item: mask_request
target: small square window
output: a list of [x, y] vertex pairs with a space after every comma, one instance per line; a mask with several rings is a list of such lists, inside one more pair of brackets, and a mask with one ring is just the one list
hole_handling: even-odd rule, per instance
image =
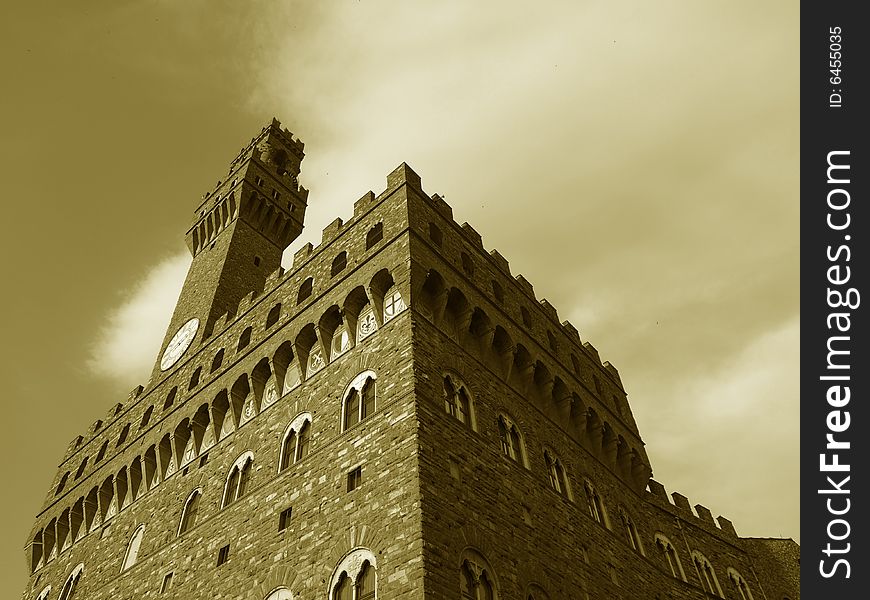
[[350, 492], [357, 488], [361, 483], [362, 474], [361, 471], [361, 466], [360, 466], [347, 473], [347, 491]]
[[201, 456], [199, 463], [199, 467], [201, 468], [205, 466], [208, 462], [208, 454], [206, 453]]
[[229, 544], [219, 549], [217, 561], [217, 566], [221, 566], [223, 564], [227, 562], [229, 555], [230, 548]]
[[170, 572], [165, 574], [162, 582], [160, 590], [160, 594], [163, 594], [170, 590], [173, 578], [173, 574], [174, 573]]
[[285, 530], [289, 525], [291, 519], [292, 511], [292, 507], [288, 507], [280, 513], [279, 518], [279, 526], [278, 530], [281, 531]]
[[280, 199], [280, 193], [276, 190], [272, 190], [272, 197], [276, 200]]

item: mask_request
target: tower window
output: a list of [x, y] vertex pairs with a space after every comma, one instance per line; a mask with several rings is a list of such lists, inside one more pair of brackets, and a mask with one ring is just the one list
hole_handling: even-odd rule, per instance
[[473, 406], [471, 398], [466, 386], [463, 382], [451, 374], [445, 374], [443, 381], [443, 391], [445, 412], [452, 416], [471, 429], [475, 431], [475, 421], [473, 413]]
[[201, 496], [200, 490], [194, 490], [189, 496], [183, 507], [182, 514], [177, 535], [180, 536], [190, 529], [195, 525], [198, 512], [198, 507]]
[[66, 472], [61, 478], [58, 485], [56, 489], [55, 496], [59, 495], [65, 487], [70, 473]]
[[550, 485], [557, 493], [570, 500], [572, 499], [567, 474], [560, 459], [548, 450], [544, 450], [544, 457]]
[[228, 506], [237, 500], [244, 496], [251, 473], [253, 460], [253, 453], [247, 452], [237, 459], [230, 471], [225, 486], [222, 507]]
[[503, 455], [511, 460], [523, 466], [527, 466], [525, 458], [525, 450], [521, 435], [517, 426], [507, 416], [502, 414], [498, 418], [497, 422], [502, 451]]
[[496, 300], [502, 305], [504, 301], [504, 291], [501, 285], [497, 281], [493, 280], [492, 285], [493, 293]]
[[272, 190], [271, 194], [273, 199], [278, 200], [280, 199], [281, 195], [279, 191], [277, 190]]
[[347, 265], [347, 254], [344, 250], [335, 257], [332, 263], [331, 268], [331, 276], [334, 277], [345, 269]]
[[164, 411], [171, 407], [173, 404], [177, 394], [177, 386], [174, 386], [169, 392], [164, 403], [163, 408]]
[[289, 525], [291, 519], [292, 511], [292, 507], [288, 507], [281, 512], [279, 516], [279, 524], [278, 531], [284, 531]]
[[254, 256], [253, 261], [255, 267], [256, 267], [260, 266], [261, 260], [262, 259], [258, 256]]
[[154, 405], [148, 407], [143, 415], [139, 428], [140, 430], [147, 426], [150, 420], [153, 411]]
[[200, 379], [202, 368], [201, 366], [196, 368], [191, 377], [188, 388], [188, 391], [192, 390], [198, 386]]
[[429, 223], [429, 238], [436, 246], [440, 248], [443, 242], [443, 235], [441, 231], [438, 226], [433, 223]]
[[165, 574], [162, 582], [160, 590], [160, 594], [163, 594], [170, 590], [173, 577], [173, 573], [171, 572]]
[[225, 351], [222, 347], [215, 355], [211, 364], [210, 373], [213, 373], [218, 370], [221, 366], [224, 358]]
[[356, 489], [361, 484], [362, 478], [362, 473], [361, 466], [359, 466], [347, 473], [347, 492], [350, 492]]
[[532, 321], [530, 313], [527, 308], [523, 306], [520, 309], [522, 322], [526, 327], [531, 328], [532, 326]]
[[474, 273], [474, 265], [473, 261], [470, 256], [466, 252], [462, 252], [460, 257], [463, 270], [467, 275], [472, 276]]
[[279, 472], [283, 471], [293, 464], [301, 460], [307, 456], [310, 444], [311, 416], [309, 413], [302, 413], [293, 420], [287, 430], [282, 443], [279, 464]]
[[547, 333], [549, 346], [552, 352], [556, 353], [558, 350], [558, 345], [555, 337], [553, 333], [548, 330]]
[[277, 302], [277, 304], [273, 306], [269, 313], [268, 313], [265, 325], [266, 329], [268, 329], [273, 326], [277, 323], [280, 317], [281, 308], [281, 304]]
[[255, 177], [255, 183], [257, 186], [261, 186], [264, 184], [264, 180], [260, 177], [259, 176]]
[[107, 450], [108, 444], [108, 440], [106, 440], [101, 447], [97, 454], [95, 459], [95, 463], [101, 461], [104, 457]]
[[604, 509], [601, 499], [597, 491], [588, 479], [584, 484], [587, 503], [587, 507], [591, 517], [597, 522], [605, 526], [606, 528], [606, 523]]
[[371, 371], [366, 371], [354, 378], [344, 395], [343, 406], [343, 430], [348, 430], [367, 418], [376, 411], [375, 373]]
[[376, 596], [376, 556], [367, 548], [358, 548], [345, 556], [336, 568], [329, 585], [330, 595], [331, 600], [374, 600]]
[[141, 524], [134, 533], [129, 543], [121, 571], [125, 571], [134, 565], [137, 561], [139, 551], [144, 534], [145, 526]]
[[74, 479], [76, 479], [80, 478], [85, 471], [88, 461], [88, 457], [85, 457], [85, 458], [80, 465], [74, 477]]
[[636, 527], [630, 515], [628, 515], [624, 508], [620, 506], [619, 510], [619, 514], [624, 534], [627, 542], [631, 548], [639, 553], [643, 554], [643, 553]]
[[118, 443], [117, 441], [116, 447], [121, 447], [125, 442], [129, 434], [130, 429], [130, 425], [131, 424], [127, 423], [122, 430], [119, 436]]
[[250, 327], [245, 328], [241, 334], [238, 342], [237, 351], [240, 351], [247, 347], [250, 343], [252, 331], [252, 327], [248, 326]]
[[686, 581], [685, 576], [676, 551], [670, 540], [661, 533], [655, 534], [655, 543], [662, 557], [663, 563], [667, 565], [669, 571], [673, 577]]
[[310, 277], [304, 280], [300, 286], [297, 297], [297, 305], [308, 299], [311, 296], [313, 287], [313, 279]]
[[370, 249], [383, 239], [383, 222], [378, 222], [369, 230], [366, 236], [366, 250]]
[[220, 548], [218, 553], [217, 562], [217, 566], [220, 566], [224, 564], [228, 561], [230, 548], [229, 544]]

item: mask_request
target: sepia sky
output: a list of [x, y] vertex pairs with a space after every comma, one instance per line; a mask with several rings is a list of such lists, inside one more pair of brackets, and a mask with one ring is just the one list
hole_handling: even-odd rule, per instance
[[715, 1], [490, 3], [350, 1], [312, 2], [98, 1], [86, 3], [18, 3], [0, 24], [3, 89], [0, 99], [3, 231], [2, 360], [6, 432], [0, 438], [8, 491], [0, 496], [5, 525], [0, 548], [0, 597], [20, 597], [27, 575], [22, 548], [68, 443], [148, 376], [190, 259], [182, 237], [201, 195], [225, 174], [229, 162], [274, 114], [307, 144], [300, 182], [311, 190], [305, 230], [285, 257], [307, 241], [319, 242], [321, 229], [337, 216], [350, 218], [353, 202], [368, 190], [383, 191], [386, 174], [404, 160], [421, 175], [425, 191], [444, 195], [459, 222], [467, 221], [545, 298], [619, 369], [658, 481], [733, 521], [740, 535], [799, 538], [799, 385], [798, 3]]

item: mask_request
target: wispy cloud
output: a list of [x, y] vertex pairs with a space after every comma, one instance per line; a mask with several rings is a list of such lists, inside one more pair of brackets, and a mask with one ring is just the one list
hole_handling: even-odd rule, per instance
[[190, 263], [190, 256], [186, 252], [168, 257], [157, 264], [131, 289], [124, 294], [120, 305], [110, 313], [94, 342], [86, 364], [94, 374], [120, 383], [132, 385], [146, 377], [154, 362]]

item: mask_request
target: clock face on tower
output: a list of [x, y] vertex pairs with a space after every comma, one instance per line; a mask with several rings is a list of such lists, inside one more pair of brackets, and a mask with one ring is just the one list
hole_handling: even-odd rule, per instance
[[198, 329], [200, 319], [192, 318], [180, 327], [168, 344], [161, 358], [160, 367], [161, 371], [165, 371], [175, 364], [188, 348], [194, 339]]

